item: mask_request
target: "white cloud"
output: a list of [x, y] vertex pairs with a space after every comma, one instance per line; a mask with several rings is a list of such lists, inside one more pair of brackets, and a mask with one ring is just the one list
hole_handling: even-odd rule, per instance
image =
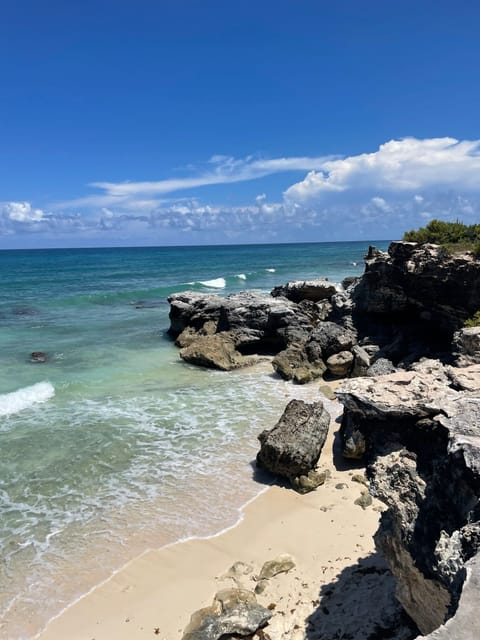
[[[289, 157], [269, 159], [256, 159], [252, 156], [238, 158], [222, 155], [214, 155], [208, 160], [206, 169], [198, 170], [193, 176], [152, 181], [139, 181], [111, 182], [105, 181], [93, 182], [89, 186], [100, 189], [103, 193], [83, 197], [57, 204], [61, 208], [69, 207], [92, 206], [106, 207], [115, 206], [127, 206], [136, 201], [140, 195], [143, 203], [151, 208], [161, 202], [152, 200], [152, 196], [162, 196], [176, 192], [194, 189], [212, 185], [229, 184], [258, 179], [269, 175], [293, 171], [304, 171], [322, 167], [326, 161], [331, 160], [334, 156], [310, 157]], [[144, 198], [149, 195], [149, 199]]]
[[0, 210], [4, 218], [14, 222], [23, 223], [36, 223], [42, 221], [45, 215], [42, 209], [33, 208], [29, 202], [18, 202], [12, 201], [10, 202], [0, 203]]
[[[191, 243], [316, 240], [367, 239], [400, 237], [405, 230], [423, 225], [431, 217], [447, 220], [459, 218], [466, 223], [478, 222], [480, 218], [480, 141], [458, 141], [452, 138], [421, 140], [408, 138], [382, 144], [377, 151], [344, 158], [332, 157], [291, 157], [264, 159], [249, 156], [239, 159], [228, 156], [213, 156], [201, 170], [189, 167], [190, 176], [153, 182], [147, 181], [126, 183], [100, 182], [94, 183], [102, 192], [43, 209], [36, 208], [28, 202], [0, 202], [0, 235], [35, 233], [103, 239], [99, 243], [108, 244], [113, 239], [161, 244], [181, 241], [186, 236]], [[303, 180], [289, 187], [283, 197], [269, 199], [263, 192], [241, 206], [224, 205], [220, 202], [202, 202], [197, 198], [173, 197], [175, 191], [184, 191], [198, 187], [258, 179], [264, 176], [296, 170], [308, 172]]]
[[461, 141], [448, 137], [421, 140], [414, 138], [407, 138], [400, 140], [392, 140], [380, 146], [377, 151], [324, 162], [319, 171], [311, 171], [304, 180], [289, 187], [285, 193], [286, 198], [298, 202], [313, 201], [344, 192], [374, 190], [379, 191], [400, 192], [438, 188], [445, 190], [451, 188], [473, 190], [479, 190], [480, 161], [480, 141]]

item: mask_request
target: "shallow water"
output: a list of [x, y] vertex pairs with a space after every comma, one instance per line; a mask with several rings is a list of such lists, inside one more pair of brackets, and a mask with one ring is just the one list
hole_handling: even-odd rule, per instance
[[[29, 638], [65, 606], [141, 551], [195, 535], [209, 535], [236, 521], [239, 507], [263, 487], [253, 481], [251, 461], [256, 454], [258, 433], [275, 422], [290, 395], [301, 396], [302, 390], [277, 380], [263, 367], [227, 374], [193, 368], [179, 361], [177, 350], [168, 338], [168, 293], [188, 289], [225, 293], [248, 288], [267, 290], [290, 279], [327, 276], [334, 281], [359, 273], [368, 243], [337, 243], [318, 245], [281, 245], [229, 247], [68, 250], [0, 252], [0, 347], [3, 361], [0, 373], [0, 597], [0, 638]], [[34, 350], [48, 353], [47, 363], [32, 363], [29, 357]]]

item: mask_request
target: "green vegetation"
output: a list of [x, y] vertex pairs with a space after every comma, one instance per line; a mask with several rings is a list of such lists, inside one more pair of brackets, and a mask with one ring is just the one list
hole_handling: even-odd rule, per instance
[[480, 326], [480, 311], [477, 311], [473, 316], [465, 321], [464, 324], [465, 327], [475, 327]]
[[403, 235], [403, 240], [412, 242], [437, 244], [442, 246], [450, 252], [467, 251], [472, 251], [476, 257], [480, 257], [480, 224], [466, 225], [458, 220], [454, 222], [447, 222], [433, 219], [424, 227], [417, 230], [408, 231]]

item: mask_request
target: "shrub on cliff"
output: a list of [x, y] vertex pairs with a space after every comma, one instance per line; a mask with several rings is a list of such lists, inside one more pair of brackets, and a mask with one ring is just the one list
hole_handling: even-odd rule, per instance
[[449, 222], [433, 219], [424, 227], [417, 230], [411, 230], [404, 233], [403, 240], [405, 241], [423, 243], [431, 243], [443, 246], [451, 251], [466, 250], [473, 251], [476, 257], [480, 257], [480, 224], [466, 225], [458, 220], [454, 222]]
[[465, 327], [476, 327], [480, 326], [480, 311], [477, 311], [473, 316], [465, 321], [464, 324]]

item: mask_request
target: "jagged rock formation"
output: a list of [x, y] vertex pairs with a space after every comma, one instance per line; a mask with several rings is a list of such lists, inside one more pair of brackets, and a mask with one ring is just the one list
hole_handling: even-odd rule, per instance
[[282, 296], [294, 302], [298, 303], [304, 300], [309, 300], [313, 302], [317, 302], [330, 299], [336, 292], [336, 286], [325, 279], [317, 279], [319, 280], [299, 281], [289, 282], [284, 285], [278, 286], [271, 291], [271, 295], [274, 297]]
[[280, 419], [272, 429], [263, 431], [259, 436], [261, 447], [257, 455], [257, 465], [275, 474], [292, 480], [298, 476], [307, 476], [310, 471], [314, 469], [317, 463], [327, 435], [330, 422], [330, 416], [320, 401], [310, 404], [304, 402], [300, 400], [291, 400]]
[[[353, 288], [352, 295], [356, 315], [383, 316], [394, 320], [396, 324], [414, 319], [421, 324], [421, 328], [429, 333], [433, 333], [440, 339], [445, 336], [449, 342], [454, 331], [460, 328], [466, 319], [474, 314], [480, 307], [480, 262], [471, 254], [449, 255], [441, 246], [403, 242], [392, 242], [387, 252], [382, 252], [371, 247], [367, 256], [365, 272], [357, 286]], [[415, 334], [411, 330], [411, 338]]]
[[[397, 580], [397, 597], [424, 635], [433, 632], [456, 611], [465, 577], [465, 564], [480, 551], [480, 394], [480, 368], [472, 367], [465, 374], [470, 386], [462, 387], [462, 371], [435, 361], [422, 361], [413, 371], [397, 373], [372, 379], [361, 378], [344, 381], [336, 393], [345, 407], [341, 430], [344, 446], [349, 456], [354, 448], [359, 456], [363, 450], [368, 466], [372, 492], [389, 507], [382, 517], [376, 540], [377, 546], [385, 556]], [[478, 562], [473, 561], [473, 583], [477, 578]], [[457, 638], [475, 638], [465, 633]]]
[[[206, 349], [211, 337], [221, 333], [228, 335], [238, 354], [267, 353], [276, 353], [285, 348], [292, 342], [305, 340], [316, 320], [315, 304], [307, 302], [298, 305], [282, 297], [275, 298], [270, 295], [247, 291], [224, 297], [213, 294], [202, 294], [188, 291], [171, 295], [168, 299], [171, 307], [169, 334], [176, 339], [178, 346], [191, 346], [197, 338], [202, 337], [202, 350]], [[202, 362], [203, 366], [208, 366], [207, 362]]]

